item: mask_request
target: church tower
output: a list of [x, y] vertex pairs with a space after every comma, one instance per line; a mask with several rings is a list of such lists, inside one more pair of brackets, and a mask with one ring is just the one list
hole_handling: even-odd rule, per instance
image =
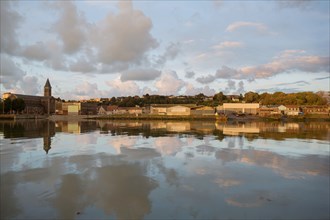
[[50, 84], [48, 77], [44, 87], [44, 96], [47, 97], [51, 97], [51, 88], [52, 88]]

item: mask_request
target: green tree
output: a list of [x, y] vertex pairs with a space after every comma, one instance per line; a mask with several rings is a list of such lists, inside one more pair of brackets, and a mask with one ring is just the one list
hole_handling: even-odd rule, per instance
[[12, 108], [16, 113], [20, 113], [21, 112], [25, 109], [26, 105], [23, 99], [19, 98], [12, 100]]
[[12, 100], [9, 98], [8, 98], [4, 100], [4, 111], [5, 113], [9, 113], [12, 109]]
[[259, 102], [259, 94], [251, 91], [247, 93], [245, 93], [244, 98], [245, 102], [250, 103]]

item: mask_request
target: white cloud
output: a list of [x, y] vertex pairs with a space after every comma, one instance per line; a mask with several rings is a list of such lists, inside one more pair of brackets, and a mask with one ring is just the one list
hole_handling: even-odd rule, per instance
[[245, 82], [241, 81], [238, 83], [238, 87], [237, 92], [239, 94], [243, 94], [245, 91], [244, 87], [244, 83]]
[[155, 147], [159, 153], [160, 152], [163, 155], [174, 155], [178, 152], [179, 152], [182, 147], [184, 143], [179, 139], [175, 137], [158, 137], [155, 141], [154, 143]]
[[227, 26], [226, 31], [228, 32], [232, 32], [237, 30], [238, 29], [245, 27], [252, 27], [259, 31], [260, 32], [267, 32], [268, 29], [267, 26], [261, 23], [252, 22], [238, 21], [240, 22], [235, 22]]
[[20, 88], [23, 90], [24, 94], [28, 94], [35, 95], [39, 93], [41, 87], [39, 83], [38, 82], [38, 77], [34, 76], [25, 76], [21, 82], [20, 80]]
[[195, 76], [195, 72], [191, 71], [186, 71], [185, 77], [188, 78], [193, 78]]
[[14, 62], [12, 58], [2, 53], [0, 55], [1, 60], [0, 64], [1, 72], [1, 83], [4, 87], [6, 89], [15, 89], [17, 85], [17, 83], [23, 80], [23, 78], [26, 74], [26, 73], [22, 71], [20, 66], [19, 64]]
[[225, 89], [225, 93], [228, 93], [234, 90], [236, 90], [236, 82], [232, 80], [228, 80], [227, 83], [227, 87]]
[[26, 58], [33, 60], [43, 61], [49, 58], [50, 56], [50, 52], [48, 47], [42, 42], [38, 42], [33, 45], [30, 45], [22, 49], [22, 55]]
[[80, 14], [79, 14], [77, 9], [74, 3], [70, 1], [61, 1], [54, 4], [55, 7], [60, 10], [60, 16], [58, 21], [56, 22], [54, 27], [59, 36], [63, 43], [63, 48], [65, 53], [71, 54], [79, 51], [85, 42], [86, 38], [86, 25], [84, 17]]
[[212, 82], [216, 79], [215, 76], [211, 75], [206, 75], [208, 76], [202, 76], [197, 78], [196, 81], [202, 84], [208, 84]]
[[110, 13], [105, 19], [98, 23], [92, 32], [94, 37], [92, 37], [98, 52], [99, 60], [103, 63], [112, 65], [118, 62], [128, 63], [126, 62], [139, 63], [145, 58], [145, 53], [149, 50], [158, 46], [157, 41], [151, 36], [150, 31], [152, 27], [152, 20], [146, 17], [142, 11], [133, 9], [131, 2], [121, 2], [119, 5], [119, 14], [114, 14]]
[[1, 18], [0, 20], [1, 24], [0, 27], [1, 31], [0, 38], [1, 52], [4, 52], [10, 54], [16, 54], [20, 44], [17, 38], [17, 29], [22, 21], [22, 17], [19, 13], [12, 9], [12, 5], [16, 3], [15, 2], [5, 1], [0, 1], [0, 14]]
[[277, 75], [277, 74], [288, 73], [295, 70], [308, 73], [312, 73], [329, 72], [329, 57], [324, 57], [309, 55], [301, 55], [305, 53], [305, 52], [298, 50], [299, 51], [291, 50], [285, 50], [268, 63], [254, 66], [247, 66], [240, 68], [236, 69], [225, 66], [222, 66], [222, 68], [218, 69], [214, 75], [210, 75], [206, 77], [201, 77], [197, 79], [198, 82], [205, 83], [209, 83], [218, 78], [225, 79], [246, 79], [252, 81], [255, 79], [268, 78]]
[[96, 70], [96, 66], [94, 65], [85, 58], [84, 57], [80, 57], [79, 59], [74, 62], [71, 63], [69, 67], [69, 69], [73, 72], [77, 72], [88, 73], [95, 72]]
[[213, 46], [214, 49], [220, 49], [233, 48], [242, 47], [243, 45], [243, 43], [235, 41], [226, 41], [222, 42], [220, 44], [216, 45]]
[[195, 86], [190, 83], [187, 83], [185, 87], [185, 94], [188, 95], [196, 95], [202, 93], [205, 95], [210, 96], [214, 95], [216, 92], [213, 88], [212, 90], [209, 86], [201, 87], [203, 88], [197, 87]]
[[168, 60], [172, 60], [177, 56], [180, 51], [181, 44], [179, 43], [174, 43], [172, 42], [167, 46], [165, 51], [163, 55], [159, 56], [158, 57], [156, 60], [156, 64], [159, 65], [164, 65]]
[[184, 85], [184, 84], [183, 80], [179, 79], [175, 71], [166, 71], [162, 73], [161, 77], [157, 82], [156, 80], [155, 86], [157, 89], [157, 93], [159, 94], [166, 95], [177, 94], [179, 91]]
[[107, 81], [106, 83], [110, 88], [109, 94], [112, 94], [108, 97], [113, 96], [133, 96], [141, 93], [141, 90], [139, 86], [133, 81], [127, 81], [123, 82], [118, 78], [115, 79], [110, 81]]
[[161, 72], [157, 70], [153, 69], [132, 69], [134, 70], [129, 70], [122, 73], [121, 76], [121, 81], [127, 81], [131, 80], [142, 81], [148, 81], [153, 80], [160, 76]]

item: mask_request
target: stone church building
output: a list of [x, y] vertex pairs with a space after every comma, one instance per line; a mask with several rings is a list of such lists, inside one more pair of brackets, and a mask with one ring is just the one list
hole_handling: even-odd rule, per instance
[[5, 99], [9, 98], [11, 99], [20, 98], [24, 100], [26, 106], [24, 111], [22, 112], [25, 114], [54, 114], [55, 112], [55, 99], [52, 95], [52, 88], [48, 78], [47, 80], [44, 87], [44, 96], [27, 95], [10, 93], [11, 92], [5, 93], [4, 93], [2, 98]]

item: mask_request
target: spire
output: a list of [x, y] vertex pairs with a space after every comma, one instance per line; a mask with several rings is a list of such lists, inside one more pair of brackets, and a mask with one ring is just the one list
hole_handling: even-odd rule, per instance
[[51, 87], [48, 77], [44, 87], [48, 87], [51, 88]]
[[48, 77], [44, 87], [44, 96], [47, 97], [51, 97], [51, 91], [52, 87], [51, 86]]

